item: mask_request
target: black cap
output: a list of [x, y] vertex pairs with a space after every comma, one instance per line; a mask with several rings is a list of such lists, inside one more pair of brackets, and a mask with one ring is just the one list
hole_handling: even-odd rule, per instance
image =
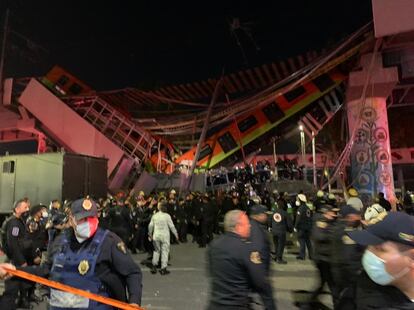
[[350, 205], [345, 205], [341, 207], [339, 212], [342, 217], [345, 217], [351, 214], [353, 214], [360, 215], [360, 211], [359, 211]]
[[29, 213], [32, 217], [33, 216], [37, 213], [39, 212], [44, 208], [46, 208], [46, 206], [39, 204], [38, 205], [32, 206], [29, 211]]
[[266, 213], [268, 210], [265, 206], [257, 204], [252, 206], [250, 211], [250, 215], [256, 215]]
[[408, 245], [414, 247], [414, 217], [411, 216], [405, 213], [397, 212], [390, 212], [382, 221], [368, 227], [367, 229], [359, 231], [353, 231], [348, 233], [349, 237], [359, 244], [366, 246], [369, 245], [378, 245], [387, 241], [392, 241]]
[[89, 217], [97, 217], [98, 214], [97, 207], [96, 203], [91, 199], [86, 198], [84, 199], [79, 199], [72, 202], [71, 207], [71, 212], [77, 221], [78, 220]]

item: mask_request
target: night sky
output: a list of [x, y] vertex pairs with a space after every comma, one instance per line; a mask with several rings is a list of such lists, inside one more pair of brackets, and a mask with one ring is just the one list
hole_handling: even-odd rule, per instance
[[[129, 1], [41, 1], [8, 0], [11, 10], [10, 23], [11, 31], [8, 43], [5, 72], [7, 76], [42, 76], [56, 63], [61, 65], [97, 90], [107, 90], [132, 86], [147, 89], [180, 82], [188, 82], [218, 76], [223, 71], [228, 72], [278, 60], [334, 44], [372, 19], [371, 0], [342, 0], [236, 1], [145, 1], [141, 0]], [[235, 17], [239, 19], [241, 27], [231, 32], [230, 26]], [[4, 20], [5, 0], [0, 0], [1, 18]], [[236, 36], [239, 40], [241, 47], [237, 44]]]

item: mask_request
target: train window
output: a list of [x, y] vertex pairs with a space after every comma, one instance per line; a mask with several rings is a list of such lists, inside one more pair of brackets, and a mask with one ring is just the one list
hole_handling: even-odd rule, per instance
[[252, 115], [248, 117], [241, 121], [237, 124], [239, 129], [241, 132], [245, 132], [256, 125], [258, 122], [256, 118]]
[[262, 110], [265, 115], [270, 122], [273, 123], [274, 123], [284, 117], [285, 115], [284, 113], [275, 102], [272, 102], [272, 103], [268, 105], [264, 108]]
[[218, 138], [218, 142], [221, 147], [225, 153], [226, 153], [232, 150], [237, 147], [237, 145], [233, 137], [230, 133], [231, 132], [227, 132]]
[[69, 91], [70, 92], [75, 95], [80, 94], [82, 92], [82, 88], [79, 84], [75, 83], [74, 83], [70, 86]]
[[8, 161], [3, 163], [3, 173], [14, 173], [15, 167], [15, 161]]
[[298, 86], [300, 87], [295, 88], [292, 90], [284, 94], [284, 97], [290, 102], [296, 99], [306, 93], [306, 89], [302, 86]]
[[329, 75], [325, 74], [322, 75], [314, 79], [313, 82], [321, 92], [323, 92], [332, 87], [335, 83], [330, 77]]
[[67, 75], [63, 75], [58, 79], [59, 80], [55, 83], [60, 86], [64, 86], [69, 80], [69, 77], [65, 76]]
[[204, 145], [200, 152], [198, 160], [199, 161], [210, 155], [213, 152], [210, 146], [211, 145], [205, 144], [207, 145]]

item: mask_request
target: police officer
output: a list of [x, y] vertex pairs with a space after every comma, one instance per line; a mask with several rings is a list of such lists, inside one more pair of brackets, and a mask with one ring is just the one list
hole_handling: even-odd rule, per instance
[[335, 309], [342, 310], [347, 310], [356, 309], [356, 283], [358, 276], [362, 270], [361, 259], [363, 251], [363, 247], [359, 245], [348, 236], [346, 233], [361, 229], [361, 217], [359, 211], [350, 206], [344, 205], [340, 210], [338, 219], [333, 229], [332, 233], [331, 266], [334, 282], [337, 288], [338, 296], [337, 304], [335, 305]]
[[[26, 223], [29, 213], [29, 204], [27, 199], [21, 199], [14, 203], [13, 212], [13, 216], [7, 221], [5, 229], [6, 238], [4, 248], [6, 254], [9, 261], [16, 266], [26, 266], [29, 264], [28, 257], [26, 257], [27, 252], [31, 247], [31, 243], [27, 236]], [[18, 303], [19, 307], [29, 308], [27, 290], [27, 286], [24, 280], [16, 278], [12, 278], [5, 281], [5, 290], [1, 302], [2, 309], [16, 309], [16, 300], [20, 292], [19, 300]]]
[[316, 198], [313, 203], [315, 210], [315, 212], [320, 212], [320, 209], [327, 204], [326, 194], [321, 190], [318, 190], [316, 194]]
[[297, 232], [298, 240], [300, 244], [300, 250], [299, 254], [296, 258], [300, 260], [305, 260], [306, 252], [306, 247], [308, 250], [308, 255], [310, 259], [312, 256], [312, 246], [310, 238], [312, 227], [312, 218], [313, 214], [311, 209], [308, 207], [307, 202], [306, 196], [303, 194], [298, 194], [297, 199], [299, 206], [297, 211], [296, 216], [295, 228]]
[[177, 229], [179, 237], [179, 241], [182, 242], [187, 242], [187, 239], [188, 221], [185, 206], [185, 200], [181, 197], [178, 202], [178, 207], [176, 212], [177, 224]]
[[110, 222], [109, 226], [111, 231], [112, 231], [120, 237], [125, 244], [129, 244], [131, 222], [129, 215], [129, 208], [125, 205], [124, 200], [118, 199], [115, 206], [111, 208], [109, 212]]
[[382, 221], [370, 226], [364, 230], [356, 230], [348, 233], [349, 237], [362, 246], [366, 247], [362, 259], [362, 263], [364, 271], [358, 276], [357, 283], [356, 297], [357, 309], [414, 309], [414, 299], [413, 287], [414, 279], [414, 260], [413, 256], [414, 248], [414, 218], [404, 213], [398, 212], [390, 212]]
[[160, 256], [161, 256], [161, 266], [160, 275], [166, 275], [170, 273], [167, 269], [169, 253], [170, 249], [170, 229], [178, 242], [178, 235], [175, 227], [172, 221], [171, 217], [167, 212], [167, 205], [164, 201], [158, 204], [158, 212], [152, 216], [151, 221], [149, 225], [149, 238], [153, 241], [154, 249], [152, 263], [151, 273], [155, 274], [157, 272], [156, 267], [158, 265]]
[[252, 291], [258, 293], [263, 301], [264, 305], [267, 310], [271, 310], [276, 309], [271, 286], [267, 276], [267, 272], [259, 252], [250, 243], [246, 241], [250, 234], [250, 226], [249, 221], [245, 213], [239, 210], [233, 210], [226, 214], [224, 220], [224, 227], [225, 233], [211, 243], [208, 249], [208, 268], [211, 279], [211, 292], [208, 310], [233, 309], [250, 309], [250, 304], [249, 293]]
[[[42, 276], [48, 276], [52, 280], [103, 296], [106, 296], [135, 305], [140, 305], [142, 293], [142, 274], [140, 269], [127, 251], [124, 242], [112, 232], [98, 228], [98, 213], [96, 203], [89, 199], [78, 199], [71, 204], [70, 228], [56, 238], [52, 246], [45, 263], [38, 268], [28, 267], [23, 270]], [[60, 291], [51, 288], [50, 299], [50, 310], [74, 308], [79, 309], [91, 309], [108, 310], [114, 308], [76, 295]]]
[[327, 283], [331, 292], [334, 304], [336, 304], [338, 295], [332, 274], [331, 266], [332, 244], [332, 234], [337, 215], [337, 210], [332, 208], [330, 205], [325, 204], [325, 205], [319, 207], [319, 213], [315, 214], [314, 223], [312, 230], [312, 238], [314, 247], [313, 258], [318, 269], [319, 273], [319, 286], [313, 293], [311, 299], [312, 301], [316, 301], [324, 286]]
[[266, 212], [268, 211], [266, 206], [257, 204], [252, 206], [250, 210], [250, 223], [251, 227], [250, 232], [250, 240], [253, 246], [257, 249], [259, 253], [263, 263], [268, 273], [270, 269], [270, 244], [268, 236], [266, 227], [268, 216]]
[[288, 264], [283, 258], [283, 254], [286, 242], [286, 236], [287, 232], [293, 232], [293, 226], [291, 216], [287, 212], [287, 205], [281, 203], [275, 210], [272, 216], [271, 222], [273, 239], [275, 251], [275, 261], [279, 264]]

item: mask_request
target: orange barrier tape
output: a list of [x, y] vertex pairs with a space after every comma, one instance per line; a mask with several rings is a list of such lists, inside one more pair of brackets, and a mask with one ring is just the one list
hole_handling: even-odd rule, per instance
[[18, 270], [13, 270], [6, 268], [4, 268], [8, 273], [14, 276], [45, 285], [49, 287], [77, 295], [105, 304], [124, 310], [145, 310], [143, 308], [125, 303], [111, 298], [105, 297], [98, 295], [79, 289], [53, 281], [22, 271]]

